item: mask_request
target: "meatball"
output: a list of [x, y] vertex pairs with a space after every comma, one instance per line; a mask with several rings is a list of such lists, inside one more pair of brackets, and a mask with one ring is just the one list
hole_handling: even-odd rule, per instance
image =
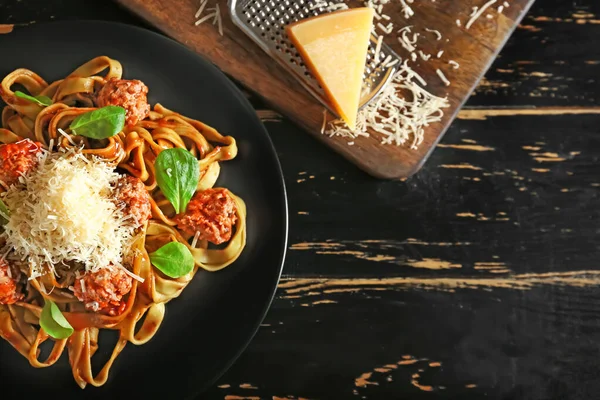
[[111, 105], [123, 107], [126, 111], [126, 125], [131, 126], [135, 125], [140, 121], [147, 117], [150, 111], [150, 107], [147, 100], [148, 87], [142, 81], [136, 80], [128, 80], [112, 78], [100, 89], [96, 96], [96, 102], [99, 107], [102, 107]]
[[186, 212], [176, 216], [175, 220], [179, 229], [191, 235], [195, 235], [199, 231], [199, 239], [208, 241], [215, 244], [220, 244], [231, 239], [233, 225], [236, 223], [237, 219], [235, 203], [226, 189], [208, 189], [204, 191], [196, 193], [188, 205]]
[[0, 145], [0, 180], [5, 186], [9, 186], [18, 182], [19, 177], [26, 174], [37, 166], [38, 160], [37, 154], [42, 150], [40, 142], [34, 142], [27, 139], [14, 143]]
[[138, 226], [141, 226], [149, 220], [152, 216], [150, 196], [143, 183], [139, 178], [131, 176], [124, 176], [115, 183], [114, 196], [116, 200], [117, 206], [122, 207], [125, 215], [131, 215]]
[[23, 295], [19, 292], [17, 284], [17, 272], [9, 268], [11, 268], [8, 263], [4, 260], [0, 258], [0, 303], [5, 305], [12, 304], [22, 299]]
[[88, 272], [80, 278], [76, 279], [73, 285], [73, 291], [76, 297], [85, 304], [86, 309], [112, 316], [120, 315], [124, 311], [126, 303], [121, 299], [132, 290], [132, 278], [125, 272], [118, 268], [103, 268], [95, 272]]

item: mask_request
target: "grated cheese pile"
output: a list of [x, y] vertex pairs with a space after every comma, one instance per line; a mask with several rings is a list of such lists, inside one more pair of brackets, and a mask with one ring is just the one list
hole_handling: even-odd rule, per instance
[[86, 271], [94, 271], [112, 265], [124, 269], [123, 259], [128, 256], [133, 242], [135, 227], [131, 217], [125, 217], [112, 200], [112, 185], [121, 176], [103, 160], [86, 158], [79, 149], [72, 149], [51, 153], [45, 151], [40, 154], [38, 168], [20, 179], [20, 183], [9, 188], [3, 199], [11, 213], [8, 223], [4, 226], [5, 230], [0, 237], [6, 241], [5, 249], [13, 249], [16, 257], [29, 263], [31, 280], [49, 272], [56, 273], [55, 266], [71, 262], [85, 266]]
[[431, 123], [440, 121], [443, 115], [443, 108], [449, 107], [448, 99], [435, 96], [418, 85], [416, 81], [425, 82], [408, 65], [408, 61], [405, 61], [379, 96], [360, 111], [358, 116], [356, 129], [352, 132], [342, 120], [336, 120], [329, 123], [328, 129], [324, 129], [324, 133], [331, 136], [341, 136], [354, 139], [359, 136], [369, 137], [369, 129], [382, 135], [382, 144], [389, 144], [402, 145], [412, 137], [411, 147], [415, 149], [423, 142], [424, 128]]

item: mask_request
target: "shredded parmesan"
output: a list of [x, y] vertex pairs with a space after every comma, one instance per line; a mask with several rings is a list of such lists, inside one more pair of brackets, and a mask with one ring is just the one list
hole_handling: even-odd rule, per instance
[[470, 19], [464, 27], [468, 30], [477, 19], [491, 6], [497, 2], [497, 0], [491, 0], [484, 4], [479, 10], [473, 14], [472, 15]]
[[326, 1], [317, 1], [317, 2], [310, 5], [310, 9], [313, 10], [318, 9], [322, 9], [326, 7], [328, 5]]
[[412, 53], [417, 49], [414, 45], [418, 39], [418, 33], [414, 34], [412, 39], [408, 36], [412, 32], [411, 30], [412, 26], [407, 26], [400, 29], [398, 32], [399, 35], [397, 39], [402, 46], [408, 51]]
[[349, 8], [345, 3], [341, 2], [337, 3], [331, 2], [329, 2], [329, 4], [325, 9], [325, 11], [330, 12]]
[[382, 44], [383, 38], [382, 36], [379, 36], [377, 42], [377, 43], [374, 54], [374, 60], [377, 62], [379, 59], [380, 52]]
[[117, 267], [119, 268], [128, 275], [134, 279], [141, 283], [144, 283], [145, 279], [135, 274], [122, 265], [118, 265]]
[[209, 14], [196, 21], [195, 24], [197, 26], [201, 24], [210, 19], [215, 17], [216, 13], [212, 13], [210, 14]]
[[[388, 68], [393, 66], [397, 64], [400, 61], [397, 57], [396, 59], [392, 61], [385, 64], [386, 65], [384, 66]], [[389, 55], [388, 58], [391, 58]]]
[[323, 112], [323, 120], [320, 132], [323, 133], [325, 132], [327, 121], [327, 109], [324, 109]]
[[394, 24], [390, 23], [386, 26], [380, 23], [377, 24], [377, 25], [379, 29], [380, 29], [386, 34], [392, 33], [391, 32], [393, 28], [393, 25]]
[[[332, 136], [340, 136], [354, 139], [361, 136], [368, 137], [371, 131], [381, 135], [381, 144], [402, 145], [412, 138], [411, 148], [416, 149], [422, 143], [426, 126], [434, 122], [440, 121], [443, 115], [443, 109], [449, 106], [447, 99], [438, 97], [428, 92], [416, 83], [418, 82], [425, 86], [425, 81], [408, 66], [408, 62], [404, 61], [391, 80], [386, 86], [380, 96], [373, 100], [359, 112], [357, 120], [357, 128], [352, 132], [343, 121], [337, 120], [330, 122], [325, 134]], [[347, 145], [353, 145], [355, 141], [350, 141]]]
[[436, 69], [436, 72], [437, 74], [445, 85], [448, 86], [450, 86], [451, 82], [447, 79], [443, 72], [439, 69]]
[[217, 4], [216, 7], [216, 15], [217, 13], [216, 19], [218, 30], [220, 35], [223, 36], [222, 20], [220, 10], [219, 4]]
[[407, 19], [411, 18], [414, 14], [414, 12], [408, 3], [412, 4], [413, 2], [413, 0], [400, 0], [401, 7], [404, 14], [404, 17]]
[[195, 15], [195, 19], [198, 19], [202, 13], [205, 7], [208, 2], [208, 0], [202, 0], [198, 10], [197, 11]]
[[191, 247], [194, 248], [196, 247], [199, 237], [201, 233], [200, 231], [196, 231], [191, 244]]
[[66, 138], [69, 143], [74, 146], [76, 145], [76, 144], [71, 137], [71, 135], [68, 135], [63, 129], [59, 128], [57, 130], [62, 136]]
[[432, 33], [434, 33], [436, 36], [438, 41], [442, 39], [442, 34], [437, 30], [426, 28], [425, 29], [426, 31]]
[[22, 183], [11, 187], [4, 195], [3, 199], [11, 213], [0, 237], [5, 243], [5, 248], [13, 249], [16, 257], [29, 263], [30, 279], [41, 276], [49, 272], [55, 273], [57, 264], [68, 265], [70, 261], [84, 266], [86, 271], [94, 271], [113, 265], [124, 268], [122, 263], [129, 255], [135, 232], [135, 225], [126, 219], [121, 210], [117, 208], [112, 198], [112, 185], [121, 176], [105, 161], [94, 158], [88, 160], [77, 147], [52, 153], [44, 150], [39, 156], [38, 168], [22, 178]]
[[208, 0], [202, 0], [200, 6], [195, 15], [195, 26], [198, 26], [212, 18], [212, 24], [217, 26], [218, 31], [221, 36], [223, 36], [222, 18], [221, 16], [219, 4], [216, 4], [215, 7], [205, 9], [209, 13], [203, 17], [199, 18], [203, 13], [205, 8], [208, 3]]
[[418, 52], [420, 57], [425, 61], [428, 61], [431, 57], [431, 55], [429, 54], [425, 54], [423, 51], [419, 50]]
[[448, 63], [452, 66], [453, 66], [454, 69], [459, 69], [460, 65], [456, 61], [452, 60], [451, 59]]

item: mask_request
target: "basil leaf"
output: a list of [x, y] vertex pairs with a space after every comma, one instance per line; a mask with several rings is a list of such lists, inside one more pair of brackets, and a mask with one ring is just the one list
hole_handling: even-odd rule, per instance
[[70, 127], [72, 133], [76, 135], [82, 136], [94, 139], [104, 139], [114, 136], [123, 130], [125, 123], [126, 112], [124, 108], [117, 106], [106, 106], [80, 115], [71, 122]]
[[48, 335], [56, 339], [65, 339], [71, 336], [74, 331], [73, 327], [69, 323], [61, 312], [57, 305], [53, 301], [46, 299], [40, 318], [40, 325]]
[[164, 149], [157, 157], [155, 164], [156, 177], [158, 185], [165, 196], [171, 203], [178, 214], [184, 212], [197, 187], [199, 179], [199, 166], [198, 161], [188, 150], [180, 148]]
[[52, 99], [46, 96], [34, 96], [28, 95], [20, 91], [15, 91], [14, 93], [16, 97], [19, 97], [28, 100], [37, 104], [41, 106], [49, 106], [53, 104]]
[[192, 271], [195, 263], [193, 256], [188, 248], [183, 244], [179, 242], [171, 242], [166, 244], [154, 252], [149, 255], [151, 263], [164, 274], [172, 278], [177, 278], [186, 275]]
[[0, 201], [0, 225], [6, 225], [4, 224], [8, 223], [8, 219], [10, 216], [10, 212], [7, 207], [5, 203], [1, 200]]

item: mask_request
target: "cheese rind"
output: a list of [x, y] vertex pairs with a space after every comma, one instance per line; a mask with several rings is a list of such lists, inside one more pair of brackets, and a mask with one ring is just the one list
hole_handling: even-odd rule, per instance
[[368, 7], [363, 7], [329, 13], [299, 21], [286, 27], [287, 35], [298, 50], [307, 66], [322, 86], [333, 108], [347, 124], [350, 129], [355, 129], [363, 81], [363, 77], [373, 22], [373, 9]]

